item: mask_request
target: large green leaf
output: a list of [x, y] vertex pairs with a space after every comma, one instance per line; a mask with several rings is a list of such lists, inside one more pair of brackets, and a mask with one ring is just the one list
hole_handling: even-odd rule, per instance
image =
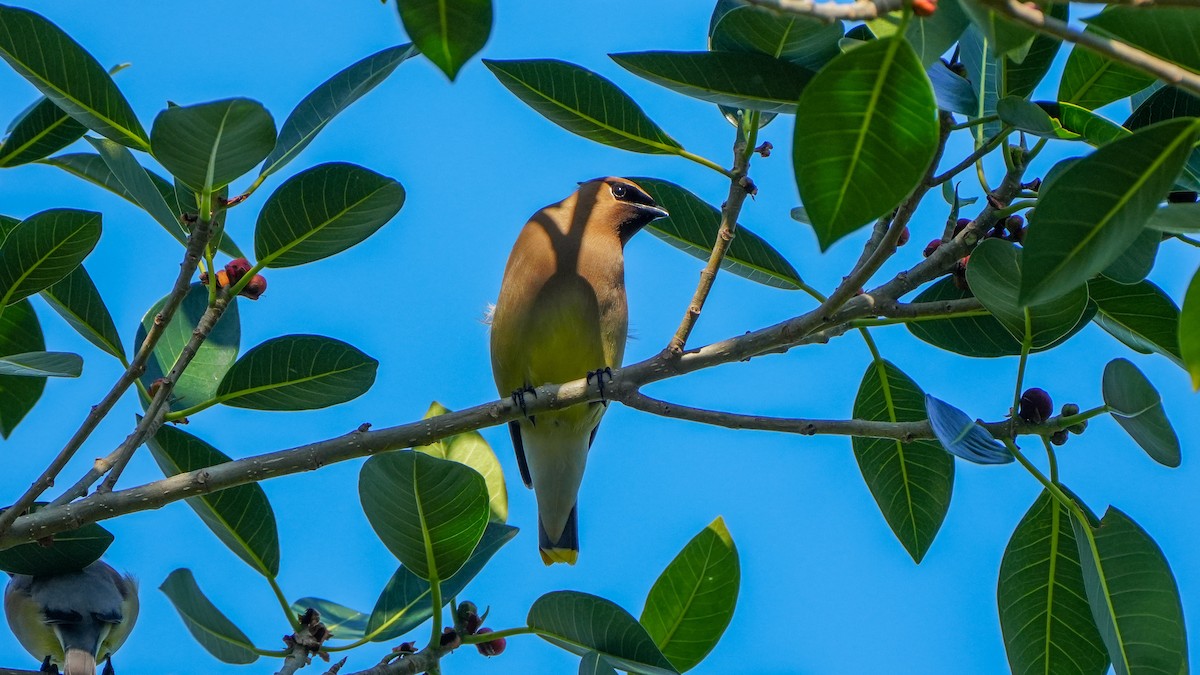
[[1072, 140], [1080, 138], [1080, 134], [1064, 128], [1059, 120], [1053, 117], [1040, 105], [1015, 96], [1006, 96], [998, 100], [996, 107], [996, 111], [1002, 121], [1016, 129], [1039, 137], [1062, 140]]
[[1064, 294], [1078, 287], [1112, 263], [1141, 233], [1143, 226], [1179, 173], [1200, 129], [1200, 121], [1186, 119], [1160, 123], [1113, 142], [1071, 165], [1052, 184], [1041, 191], [1037, 207], [1031, 215], [1025, 242], [1025, 272], [1022, 276], [1020, 298], [1022, 304], [1036, 304]]
[[1131, 285], [1143, 281], [1153, 268], [1163, 237], [1161, 233], [1146, 227], [1141, 232], [1125, 251], [1103, 270], [1102, 276], [1120, 284]]
[[279, 170], [298, 155], [332, 119], [387, 78], [402, 62], [418, 52], [410, 43], [384, 49], [357, 62], [339, 72], [321, 84], [303, 99], [289, 115], [279, 130], [277, 142], [260, 169], [260, 175], [269, 175]]
[[1192, 278], [1186, 292], [1179, 320], [1178, 338], [1180, 347], [1181, 358], [1191, 377], [1193, 389], [1200, 389], [1200, 269]]
[[678, 52], [653, 51], [615, 54], [610, 55], [617, 63], [634, 74], [680, 93], [702, 100], [743, 109], [751, 109], [777, 113], [793, 113], [801, 93], [813, 74], [811, 70], [770, 56], [747, 52]]
[[731, 620], [737, 600], [740, 581], [740, 566], [736, 547], [722, 518], [718, 517], [687, 544], [661, 574], [649, 592], [640, 622], [673, 666], [681, 672], [695, 668], [716, 645]]
[[1093, 533], [1095, 547], [1091, 546], [1085, 530], [1089, 525], [1072, 518], [1079, 550], [1087, 596], [1091, 611], [1117, 675], [1174, 674], [1188, 672], [1187, 648], [1184, 619], [1178, 588], [1168, 563], [1157, 543], [1135, 522], [1115, 507], [1110, 507]]
[[487, 484], [479, 473], [460, 463], [436, 458], [423, 453], [406, 450], [371, 457], [360, 471], [359, 492], [364, 511], [374, 530], [384, 544], [402, 564], [422, 579], [448, 579], [466, 563], [480, 540], [489, 519]]
[[798, 105], [792, 158], [801, 199], [812, 221], [822, 250], [870, 221], [889, 212], [915, 188], [925, 175], [938, 143], [937, 108], [931, 84], [911, 46], [900, 37], [878, 39], [835, 58], [806, 87]]
[[[422, 624], [433, 615], [430, 582], [421, 578], [402, 565], [390, 579], [379, 597], [367, 623], [366, 632], [376, 642], [393, 640]], [[482, 537], [467, 561], [459, 571], [441, 583], [443, 603], [448, 603], [452, 597], [459, 595], [499, 549], [516, 536], [518, 528], [492, 522], [487, 525]]]
[[[670, 213], [669, 217], [656, 220], [645, 228], [654, 236], [702, 260], [708, 260], [718, 235], [721, 218], [720, 212], [683, 187], [664, 180], [645, 177], [637, 177], [632, 179], [646, 190], [656, 202]], [[799, 275], [789, 262], [764, 240], [739, 225], [721, 266], [732, 273], [769, 286], [791, 290], [800, 288], [802, 283]]]
[[255, 232], [255, 253], [261, 265], [278, 268], [300, 265], [331, 256], [366, 239], [394, 217], [405, 201], [405, 190], [397, 181], [356, 165], [345, 163], [327, 163], [310, 168], [290, 178], [269, 197], [259, 215]]
[[969, 116], [974, 116], [978, 112], [979, 103], [975, 89], [970, 81], [949, 69], [945, 64], [939, 61], [926, 70], [932, 84], [939, 109]]
[[338, 603], [321, 598], [311, 597], [304, 597], [292, 603], [291, 609], [297, 616], [301, 616], [309, 609], [315, 609], [320, 615], [320, 620], [334, 639], [349, 640], [359, 640], [366, 634], [368, 615]]
[[1088, 283], [1089, 294], [1099, 309], [1092, 321], [1134, 350], [1145, 353], [1158, 352], [1182, 366], [1178, 335], [1180, 331], [1180, 311], [1173, 301], [1159, 287], [1148, 281], [1142, 281], [1132, 285], [1119, 284], [1099, 276]]
[[[141, 206], [133, 195], [114, 174], [102, 157], [98, 154], [81, 152], [79, 153], [68, 153], [41, 160], [42, 163], [57, 167], [75, 176], [109, 191], [137, 206]], [[147, 168], [146, 173], [168, 204], [172, 204], [172, 199], [168, 199], [168, 195], [173, 195], [174, 189], [171, 183]]]
[[[852, 441], [855, 456], [862, 474], [885, 519], [902, 544], [916, 562], [920, 562], [932, 543], [944, 519], [950, 503], [954, 478], [954, 460], [938, 443], [924, 440], [906, 443], [893, 439], [854, 437]], [[897, 367], [888, 361], [875, 361], [868, 366], [861, 381], [854, 404], [853, 415], [855, 419], [888, 422], [920, 421], [926, 419], [924, 393], [917, 384]]]
[[[905, 326], [917, 338], [941, 349], [972, 357], [989, 358], [1019, 354], [1021, 349], [1020, 343], [991, 315], [907, 322]], [[914, 298], [912, 302], [921, 303], [955, 300], [972, 297], [971, 293], [959, 289], [951, 277], [946, 277], [931, 285]]]
[[617, 675], [617, 671], [609, 664], [605, 657], [597, 652], [588, 652], [581, 660], [578, 675]]
[[276, 140], [275, 124], [271, 115], [259, 102], [243, 98], [233, 98], [187, 106], [168, 107], [156, 117], [150, 134], [154, 157], [173, 175], [197, 192], [212, 193], [249, 171], [273, 150]]
[[178, 241], [186, 245], [188, 232], [183, 227], [177, 211], [171, 208], [159, 187], [127, 148], [111, 141], [88, 137], [87, 141], [92, 145], [129, 196], [132, 202], [144, 210], [172, 236]]
[[[179, 410], [208, 401], [215, 396], [220, 383], [237, 358], [241, 337], [239, 312], [236, 299], [231, 299], [221, 319], [215, 326], [173, 388], [171, 399], [171, 410]], [[169, 373], [208, 307], [208, 287], [195, 282], [190, 288], [153, 351], [141, 380], [148, 390], [159, 379]], [[166, 300], [165, 296], [147, 311], [138, 327], [134, 344], [140, 347]]]
[[1180, 465], [1181, 453], [1179, 440], [1165, 413], [1159, 393], [1139, 369], [1126, 359], [1121, 358], [1109, 362], [1103, 372], [1102, 391], [1105, 404], [1109, 406], [1112, 416], [1151, 458], [1163, 465], [1174, 468]]
[[133, 148], [149, 150], [149, 143], [145, 131], [127, 101], [103, 67], [81, 46], [54, 24], [42, 16], [26, 9], [0, 5], [0, 56], [44, 94], [47, 98], [77, 121], [110, 139]]
[[[1138, 105], [1123, 126], [1129, 129], [1134, 130], [1166, 120], [1182, 117], [1200, 117], [1200, 97], [1173, 86], [1164, 86], [1151, 94], [1142, 104]], [[1177, 184], [1191, 190], [1200, 189], [1200, 150], [1193, 150], [1188, 157], [1183, 174]]]
[[400, 0], [397, 4], [405, 30], [422, 53], [452, 80], [469, 59], [481, 50], [490, 36], [493, 18], [492, 0]]
[[[495, 522], [503, 523], [507, 520], [508, 510], [508, 497], [502, 467], [494, 451], [478, 431], [469, 431], [443, 438], [429, 445], [417, 446], [413, 449], [438, 458], [459, 462], [472, 468], [483, 476], [487, 485], [489, 495], [490, 519]], [[436, 401], [431, 404], [424, 417], [426, 419], [450, 412], [446, 407]]]
[[[32, 542], [0, 550], [0, 569], [11, 574], [40, 575], [50, 575], [78, 571], [99, 559], [113, 542], [114, 536], [98, 524], [92, 523], [80, 528], [57, 533], [47, 542]], [[35, 512], [41, 507], [40, 503], [30, 510]]]
[[[1062, 44], [1061, 40], [1054, 36], [1039, 33], [1031, 44], [1025, 58], [1018, 63], [1008, 56], [1004, 59], [1002, 65], [1002, 79], [999, 90], [1003, 95], [1028, 98], [1047, 73]], [[1065, 22], [1069, 20], [1069, 5], [1065, 3], [1053, 3], [1046, 12], [1047, 15]], [[939, 7], [938, 13], [942, 12], [945, 7]]]
[[0, 309], [40, 291], [62, 280], [83, 261], [97, 243], [101, 233], [101, 213], [61, 208], [43, 211], [25, 219], [11, 231], [0, 246]]
[[781, 15], [756, 7], [738, 6], [721, 15], [710, 32], [710, 48], [715, 51], [736, 52], [752, 52], [767, 55], [815, 71], [839, 54], [838, 41], [844, 36], [844, 29], [841, 21], [825, 23], [814, 18], [796, 15]]
[[659, 649], [650, 635], [628, 612], [610, 601], [590, 594], [570, 591], [556, 591], [544, 595], [534, 602], [528, 614], [527, 623], [539, 636], [556, 645], [581, 656], [594, 652], [599, 653], [615, 667], [628, 672], [649, 675], [668, 675], [677, 671]]
[[548, 59], [501, 61], [484, 59], [484, 63], [505, 87], [543, 116], [567, 130], [594, 141], [629, 151], [653, 154], [675, 154], [682, 147], [654, 123], [624, 91], [602, 76], [570, 63]]
[[249, 350], [225, 374], [216, 392], [215, 401], [229, 406], [262, 410], [307, 410], [328, 407], [354, 399], [366, 392], [374, 383], [378, 362], [351, 345], [336, 339], [313, 335], [288, 335], [271, 339]]
[[1129, 135], [1129, 131], [1123, 127], [1087, 109], [1071, 103], [1059, 102], [1057, 106], [1057, 116], [1064, 128], [1079, 134], [1084, 141], [1095, 147], [1099, 147], [1115, 140]]
[[[0, 316], [0, 355], [9, 355], [45, 350], [45, 345], [42, 330], [29, 300], [23, 300], [4, 309]], [[38, 401], [45, 387], [45, 378], [0, 376], [0, 435], [7, 439], [18, 424]]]
[[1051, 300], [1022, 308], [1018, 303], [1018, 289], [1025, 271], [1022, 250], [1010, 243], [996, 238], [983, 240], [972, 252], [967, 269], [967, 277], [970, 288], [983, 304], [1005, 327], [1014, 338], [1023, 340], [1028, 330], [1033, 348], [1044, 349], [1059, 343], [1078, 325], [1088, 306], [1089, 298], [1086, 286], [1081, 286]]
[[1091, 617], [1070, 510], [1044, 490], [1018, 524], [1009, 541], [1001, 563], [997, 592], [999, 616], [1010, 666], [1014, 675], [1104, 675], [1109, 663], [1105, 648]]
[[[274, 578], [279, 572], [280, 550], [275, 515], [264, 491], [257, 483], [250, 483], [187, 499], [187, 503], [218, 538], [241, 559], [262, 575]], [[203, 469], [229, 462], [231, 458], [198, 437], [166, 424], [148, 442], [152, 454], [165, 476], [170, 477], [179, 474]]]
[[41, 295], [56, 312], [61, 316], [83, 337], [102, 350], [124, 360], [125, 353], [121, 339], [110, 313], [86, 269], [80, 265], [58, 282], [41, 291]]
[[191, 570], [182, 567], [170, 573], [159, 588], [167, 596], [196, 641], [217, 659], [225, 663], [241, 665], [253, 663], [258, 657], [249, 638], [216, 607], [208, 600], [197, 584]]
[[960, 0], [941, 0], [936, 11], [930, 17], [912, 17], [904, 35], [913, 47], [923, 67], [928, 68], [939, 62], [941, 57], [953, 46], [957, 43], [970, 22], [963, 10]]
[[1200, 203], [1172, 203], [1155, 210], [1147, 222], [1146, 227], [1160, 232], [1188, 234], [1200, 232]]
[[83, 361], [79, 355], [66, 352], [52, 352], [39, 351], [15, 354], [0, 357], [0, 376], [34, 377], [38, 378], [53, 377], [65, 377], [72, 378], [79, 377], [82, 371]]
[[[1014, 22], [979, 0], [959, 0], [962, 8], [970, 19], [994, 47], [996, 56], [1010, 58], [1017, 62], [1023, 61], [1026, 57], [1037, 33], [1025, 25]], [[1043, 6], [1049, 4], [1044, 2], [1038, 5]]]
[[11, 167], [41, 159], [69, 145], [80, 138], [86, 131], [86, 127], [69, 116], [51, 100], [43, 97], [18, 121], [7, 138], [0, 147], [0, 167]]

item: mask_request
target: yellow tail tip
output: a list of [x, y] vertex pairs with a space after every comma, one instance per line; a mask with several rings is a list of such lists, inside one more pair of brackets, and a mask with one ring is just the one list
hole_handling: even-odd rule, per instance
[[539, 549], [543, 563], [548, 566], [557, 563], [565, 563], [572, 566], [576, 564], [578, 556], [578, 551], [573, 549], [558, 548], [544, 549]]

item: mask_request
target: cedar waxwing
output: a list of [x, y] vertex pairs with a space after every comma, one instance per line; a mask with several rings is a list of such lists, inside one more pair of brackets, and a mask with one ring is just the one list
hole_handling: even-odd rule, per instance
[[[524, 408], [524, 396], [535, 386], [601, 375], [622, 363], [628, 325], [624, 275], [623, 247], [634, 234], [650, 222], [668, 215], [643, 189], [627, 179], [609, 177], [583, 182], [573, 195], [536, 213], [521, 230], [508, 260], [490, 331], [493, 373], [501, 396], [511, 395]], [[539, 511], [539, 546], [544, 564], [576, 562], [579, 548], [576, 504], [587, 454], [606, 406], [598, 401], [557, 411], [545, 412], [508, 423], [523, 481], [534, 489]]]
[[[97, 661], [108, 659], [124, 643], [135, 623], [139, 609], [136, 580], [129, 576], [123, 576], [105, 562], [97, 561], [80, 571], [44, 576], [14, 575], [4, 592], [4, 608], [10, 628], [26, 650], [45, 665], [62, 666], [64, 675], [95, 675]], [[112, 673], [111, 660], [104, 670], [106, 674]]]

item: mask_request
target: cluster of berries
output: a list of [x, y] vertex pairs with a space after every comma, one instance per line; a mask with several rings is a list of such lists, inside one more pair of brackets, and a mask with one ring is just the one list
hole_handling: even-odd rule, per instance
[[[1053, 403], [1049, 394], [1041, 388], [1028, 388], [1021, 396], [1017, 415], [1023, 420], [1032, 424], [1040, 424], [1046, 421], [1053, 415]], [[1062, 445], [1066, 443], [1070, 433], [1081, 434], [1086, 430], [1087, 424], [1086, 420], [1065, 429], [1061, 429], [1053, 433], [1050, 437], [1050, 441], [1055, 445]], [[1072, 403], [1062, 405], [1061, 415], [1065, 417], [1076, 415], [1080, 412], [1079, 406]]]
[[[221, 270], [217, 272], [217, 283], [219, 287], [226, 288], [236, 284], [241, 281], [253, 267], [246, 258], [238, 258], [231, 261]], [[238, 294], [252, 300], [257, 300], [265, 291], [267, 287], [266, 278], [257, 273]], [[209, 284], [209, 274], [203, 271], [200, 276], [200, 283]]]
[[[1023, 217], [1019, 215], [1012, 215], [998, 220], [988, 231], [983, 238], [997, 238], [1016, 243], [1023, 243], [1025, 237], [1026, 229]], [[956, 262], [952, 270], [952, 274], [955, 284], [960, 290], [969, 291], [966, 275], [966, 270], [971, 255], [967, 255]], [[943, 243], [942, 239], [934, 239], [922, 250], [925, 257], [931, 256]], [[965, 229], [972, 221], [967, 218], [958, 218], [951, 235], [955, 237]]]
[[[459, 604], [457, 608], [457, 620], [464, 632], [469, 635], [482, 635], [495, 632], [490, 628], [481, 625], [486, 616], [487, 612], [480, 616], [476, 605], [468, 600]], [[476, 647], [480, 654], [491, 657], [503, 653], [506, 648], [506, 638], [502, 637], [490, 641], [476, 643]]]

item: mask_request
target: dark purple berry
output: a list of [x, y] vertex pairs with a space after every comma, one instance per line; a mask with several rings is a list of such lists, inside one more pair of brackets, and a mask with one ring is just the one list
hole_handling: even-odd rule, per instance
[[1168, 194], [1167, 199], [1168, 203], [1193, 203], [1198, 201], [1198, 193], [1193, 191], [1176, 191]]
[[1025, 421], [1034, 424], [1039, 424], [1047, 420], [1052, 415], [1053, 405], [1051, 397], [1045, 390], [1038, 388], [1030, 388], [1023, 393], [1020, 400], [1019, 415]]
[[1053, 433], [1050, 438], [1051, 443], [1058, 446], [1064, 445], [1070, 436], [1066, 430], [1060, 430]]
[[906, 225], [902, 230], [898, 237], [897, 246], [904, 246], [909, 242], [910, 238], [910, 233], [909, 229]]
[[1077, 404], [1071, 403], [1065, 403], [1061, 408], [1061, 416], [1071, 416], [1079, 414], [1080, 408]]
[[959, 218], [957, 221], [953, 230], [953, 236], [956, 236], [964, 230], [967, 226], [971, 224], [971, 219], [965, 218]]
[[938, 249], [942, 243], [942, 239], [933, 239], [927, 245], [923, 251], [924, 257], [928, 257], [934, 253]]
[[[506, 638], [501, 637], [491, 641], [476, 643], [477, 650], [483, 655], [491, 657], [503, 653], [506, 647]], [[483, 627], [478, 630], [476, 634], [485, 634], [493, 632], [491, 628]]]

